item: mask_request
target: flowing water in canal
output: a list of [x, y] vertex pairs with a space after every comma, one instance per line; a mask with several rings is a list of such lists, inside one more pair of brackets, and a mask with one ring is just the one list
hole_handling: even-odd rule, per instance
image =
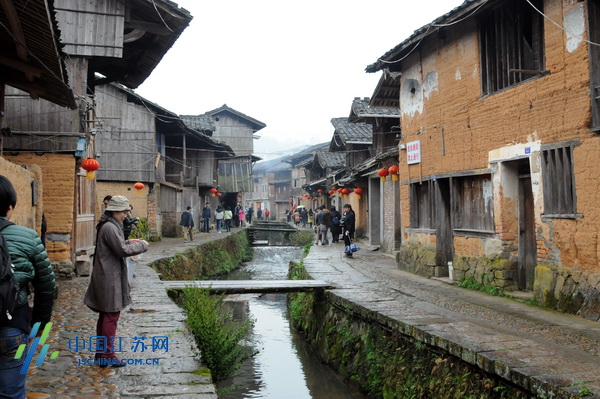
[[[262, 296], [256, 295], [231, 296], [226, 304], [231, 306], [235, 318], [249, 318], [255, 321], [248, 340], [260, 351], [254, 358], [247, 361], [239, 371], [239, 376], [222, 383], [219, 387], [237, 386], [236, 389], [219, 396], [223, 399], [242, 399], [246, 398], [275, 399], [361, 399], [366, 398], [356, 389], [349, 386], [333, 372], [320, 363], [301, 336], [292, 329], [289, 322], [285, 294], [267, 294]], [[238, 270], [225, 277], [230, 280], [276, 280], [287, 279], [289, 260], [301, 260], [303, 248], [287, 247], [255, 247], [253, 261], [246, 263]]]

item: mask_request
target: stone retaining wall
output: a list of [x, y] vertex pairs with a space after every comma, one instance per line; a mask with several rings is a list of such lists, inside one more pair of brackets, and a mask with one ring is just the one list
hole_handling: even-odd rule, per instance
[[[445, 343], [447, 351], [440, 350], [444, 343], [428, 344], [426, 336], [416, 337], [418, 330], [410, 326], [342, 298], [329, 291], [319, 291], [315, 293], [290, 294], [290, 313], [293, 326], [304, 333], [306, 338], [321, 360], [330, 366], [345, 379], [355, 384], [372, 398], [394, 398], [417, 397], [440, 398], [444, 397], [511, 398], [529, 398], [533, 396], [500, 377], [487, 373], [452, 354], [462, 352], [462, 348], [449, 341]], [[302, 265], [290, 264], [290, 278], [310, 279]]]

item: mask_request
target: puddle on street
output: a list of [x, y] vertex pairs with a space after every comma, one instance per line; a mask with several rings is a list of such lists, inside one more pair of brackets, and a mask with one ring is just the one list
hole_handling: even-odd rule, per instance
[[[321, 363], [301, 336], [292, 329], [289, 323], [285, 294], [267, 294], [263, 295], [246, 295], [232, 296], [227, 302], [237, 319], [250, 318], [255, 322], [248, 339], [260, 352], [253, 358], [248, 360], [238, 372], [238, 376], [223, 382], [220, 387], [236, 386], [237, 388], [219, 396], [224, 399], [262, 398], [282, 399], [362, 399], [366, 397], [355, 388], [348, 385], [339, 377]], [[289, 261], [293, 259], [300, 260], [303, 249], [290, 247], [256, 247], [253, 261], [249, 262], [225, 278], [233, 280], [254, 279], [286, 279]]]

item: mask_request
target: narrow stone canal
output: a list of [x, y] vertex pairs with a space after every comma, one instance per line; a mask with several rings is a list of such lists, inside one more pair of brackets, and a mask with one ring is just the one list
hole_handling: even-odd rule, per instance
[[[268, 294], [264, 295], [248, 295], [230, 296], [227, 301], [236, 318], [249, 318], [255, 321], [248, 340], [260, 353], [243, 365], [238, 376], [223, 382], [219, 388], [235, 386], [234, 389], [220, 395], [222, 399], [258, 398], [319, 399], [366, 398], [355, 388], [351, 387], [319, 361], [299, 334], [293, 331], [289, 324], [285, 294]], [[266, 280], [271, 279], [276, 280], [286, 279], [290, 260], [301, 258], [303, 248], [285, 247], [255, 247], [254, 259], [223, 278], [233, 280], [256, 279]]]

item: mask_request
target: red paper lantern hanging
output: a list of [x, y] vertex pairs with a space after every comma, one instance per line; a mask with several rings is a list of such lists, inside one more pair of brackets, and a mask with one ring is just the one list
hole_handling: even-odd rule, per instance
[[144, 184], [140, 182], [136, 182], [134, 185], [135, 190], [136, 188], [137, 194], [141, 194], [143, 189], [145, 188]]
[[222, 193], [218, 192], [216, 194], [217, 197], [221, 197], [222, 195]]
[[315, 196], [312, 200], [316, 202], [317, 200], [317, 199]]
[[383, 168], [376, 173], [380, 176], [382, 182], [386, 182], [386, 178], [389, 174], [389, 172], [387, 169]]
[[399, 170], [399, 166], [398, 165], [394, 165], [390, 167], [389, 166], [388, 170], [391, 175], [393, 181], [398, 181]]
[[336, 191], [332, 189], [333, 190], [331, 190], [327, 193], [331, 196], [330, 197], [334, 195]]
[[354, 189], [354, 193], [356, 194], [357, 198], [357, 199], [361, 199], [361, 195], [362, 195], [364, 191], [363, 189], [359, 187]]
[[342, 188], [338, 188], [337, 191], [339, 197], [342, 198], [343, 195], [342, 192], [343, 189]]
[[348, 198], [349, 193], [350, 195], [350, 190], [348, 188], [344, 188], [343, 190], [342, 188], [342, 193], [344, 198]]
[[210, 190], [212, 198], [213, 197], [215, 197], [217, 192], [219, 191], [215, 188], [211, 188]]
[[319, 196], [322, 194], [323, 190], [322, 189], [318, 189], [317, 191]]
[[96, 160], [92, 158], [87, 158], [87, 159], [83, 161], [81, 166], [85, 171], [86, 169], [86, 179], [93, 180], [95, 176], [95, 171], [99, 169], [100, 165], [100, 163]]

